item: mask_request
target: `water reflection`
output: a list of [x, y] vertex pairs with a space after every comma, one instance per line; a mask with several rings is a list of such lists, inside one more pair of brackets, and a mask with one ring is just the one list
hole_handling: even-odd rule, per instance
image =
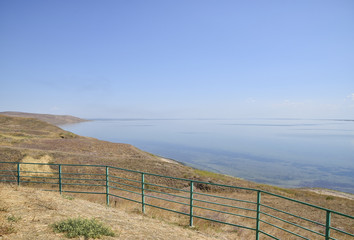
[[115, 142], [129, 143], [149, 152], [175, 159], [196, 167], [215, 171], [255, 181], [287, 187], [325, 187], [354, 193], [354, 121], [332, 120], [271, 119], [197, 119], [193, 120], [181, 119], [111, 119], [100, 120], [65, 126], [63, 128], [78, 134]]

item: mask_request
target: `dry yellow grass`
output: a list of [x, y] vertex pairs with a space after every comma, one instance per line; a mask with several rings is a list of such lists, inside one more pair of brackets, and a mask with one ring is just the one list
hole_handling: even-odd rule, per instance
[[88, 120], [78, 118], [73, 116], [67, 115], [60, 115], [40, 114], [31, 113], [15, 112], [0, 112], [0, 114], [14, 117], [33, 118], [39, 119], [46, 122], [56, 125], [66, 124], [82, 122], [86, 121]]
[[[206, 221], [195, 218], [194, 223], [195, 227], [192, 233], [199, 233], [195, 235], [191, 235], [188, 225], [188, 216], [182, 215], [160, 210], [152, 207], [146, 207], [146, 216], [141, 215], [141, 204], [129, 202], [120, 198], [110, 197], [111, 203], [109, 208], [105, 208], [105, 196], [64, 193], [65, 198], [59, 197], [59, 193], [50, 193], [24, 187], [15, 187], [1, 186], [0, 199], [7, 199], [0, 201], [0, 209], [5, 209], [4, 219], [9, 216], [23, 220], [27, 213], [31, 216], [40, 216], [44, 214], [46, 224], [58, 220], [58, 216], [73, 217], [84, 217], [88, 218], [95, 216], [102, 221], [120, 232], [122, 229], [114, 226], [125, 226], [124, 235], [117, 235], [117, 239], [130, 239], [126, 234], [133, 234], [138, 239], [149, 239], [151, 233], [158, 237], [150, 239], [176, 239], [165, 226], [176, 227], [173, 231], [185, 239], [255, 239], [255, 232], [248, 230]], [[264, 197], [264, 204], [282, 209], [321, 223], [325, 223], [325, 214], [314, 209], [290, 202], [272, 197]], [[246, 226], [254, 226], [255, 221], [194, 208], [194, 215], [204, 216], [214, 219], [238, 224]], [[310, 239], [322, 239], [324, 238], [300, 229], [263, 216], [262, 219], [302, 235]], [[189, 207], [152, 198], [146, 197], [147, 203], [188, 213]], [[333, 217], [333, 226], [342, 230], [353, 233], [354, 229], [353, 221], [343, 218]], [[262, 224], [261, 229], [281, 239], [300, 239], [275, 228]], [[324, 234], [324, 228], [284, 215], [278, 216]], [[249, 193], [240, 191], [236, 193], [228, 193], [226, 196], [246, 200], [254, 200]], [[212, 208], [244, 215], [254, 216], [254, 214], [241, 210], [234, 210], [230, 208], [213, 206]], [[344, 209], [348, 209], [347, 215], [353, 213], [352, 205], [346, 205], [346, 199], [336, 199]], [[133, 224], [133, 228], [141, 229], [142, 233], [133, 233], [129, 229], [132, 222], [131, 217], [140, 219], [137, 226]], [[233, 201], [212, 199], [208, 197], [197, 197], [199, 199], [218, 202], [224, 204], [232, 204]], [[30, 213], [33, 207], [27, 208], [31, 203], [47, 211], [42, 214], [38, 209], [36, 213]], [[111, 190], [112, 193], [139, 200], [135, 195]], [[352, 239], [351, 237], [336, 233], [332, 231], [332, 237], [339, 239]], [[167, 197], [162, 194], [147, 192], [148, 195], [162, 197], [172, 200], [182, 200], [172, 197]], [[26, 229], [31, 237], [31, 231], [38, 232], [37, 227], [31, 228], [29, 224], [36, 224], [29, 221]], [[43, 228], [41, 234], [52, 234], [48, 228]], [[20, 239], [20, 235], [10, 234], [9, 236], [15, 238], [3, 238], [6, 239]], [[194, 203], [199, 206], [212, 207], [204, 203]], [[11, 205], [20, 211], [8, 211]], [[210, 193], [219, 196], [225, 196], [226, 193]], [[146, 228], [153, 229], [154, 233], [146, 232]], [[242, 208], [251, 206], [246, 204], [241, 204]], [[67, 190], [80, 190], [77, 188], [67, 188]], [[272, 214], [274, 213], [263, 208], [262, 210]], [[115, 216], [117, 212], [125, 216]], [[72, 197], [76, 198], [75, 201], [68, 200]], [[104, 216], [100, 215], [100, 211], [104, 211]], [[21, 205], [28, 206], [22, 210]], [[195, 189], [196, 192], [203, 193], [202, 191]], [[119, 217], [119, 221], [111, 219]], [[269, 239], [262, 235], [261, 239]], [[189, 194], [180, 194], [187, 197]], [[41, 239], [37, 232], [38, 238], [31, 239]], [[68, 214], [63, 215], [62, 210]], [[26, 227], [20, 227], [21, 231]], [[25, 195], [27, 200], [23, 200]], [[17, 222], [14, 226], [19, 226]], [[85, 199], [90, 201], [81, 201]], [[107, 221], [105, 217], [109, 216]], [[51, 239], [55, 239], [50, 235]]]
[[7, 234], [4, 232], [0, 232], [0, 239], [7, 240], [34, 240], [63, 239], [65, 235], [52, 232], [50, 225], [58, 221], [73, 217], [92, 218], [94, 217], [112, 228], [116, 235], [115, 237], [103, 237], [103, 239], [173, 239], [179, 240], [182, 239], [211, 239], [221, 239], [196, 230], [185, 228], [167, 223], [159, 220], [146, 217], [141, 214], [134, 213], [112, 208], [107, 208], [100, 204], [95, 203], [80, 199], [71, 200], [63, 197], [57, 193], [45, 192], [36, 189], [23, 187], [11, 187], [8, 185], [0, 185], [0, 227], [0, 231], [5, 229], [8, 226], [12, 226], [14, 232]]
[[[94, 164], [106, 165], [177, 177], [236, 186], [260, 189], [327, 208], [350, 215], [354, 216], [354, 202], [351, 194], [345, 198], [324, 194], [327, 192], [316, 193], [298, 189], [285, 189], [267, 185], [259, 184], [228, 176], [198, 170], [173, 162], [164, 160], [151, 154], [142, 151], [130, 145], [112, 143], [79, 136], [69, 133], [55, 126], [33, 119], [5, 117], [0, 115], [0, 157], [1, 161], [55, 163]], [[254, 239], [254, 232], [239, 228], [231, 227], [196, 219], [195, 224], [198, 229], [209, 236], [218, 237], [222, 239]], [[298, 204], [268, 196], [262, 198], [266, 204], [287, 211], [324, 223], [325, 217], [322, 213]], [[194, 190], [200, 192], [246, 200], [255, 201], [255, 194], [245, 191], [231, 191], [225, 188], [212, 187], [207, 189], [202, 184]], [[184, 226], [188, 225], [188, 219], [183, 216], [147, 207], [147, 215], [170, 223]], [[201, 215], [218, 220], [231, 222], [248, 226], [254, 226], [254, 221], [232, 217], [195, 208], [195, 214]], [[172, 187], [189, 189], [188, 183], [164, 178], [147, 177], [147, 182]], [[112, 206], [131, 212], [139, 212], [141, 207], [137, 204], [120, 199], [111, 197]], [[179, 205], [147, 197], [147, 202], [183, 212], [188, 212], [188, 206]], [[353, 221], [348, 221], [343, 218], [333, 217], [333, 226], [346, 231], [353, 233], [354, 229]], [[104, 173], [104, 169], [92, 168], [69, 168], [63, 167], [63, 171], [74, 173], [81, 173], [100, 174]], [[294, 238], [277, 229], [271, 228], [265, 224], [261, 224], [262, 229], [268, 229], [270, 234], [274, 234], [282, 239], [294, 239]], [[59, 171], [55, 167], [42, 169], [21, 163], [21, 170], [31, 167], [27, 171], [54, 172]], [[104, 196], [78, 194], [77, 197], [96, 202], [104, 203]], [[139, 175], [110, 170], [110, 174], [140, 180]], [[295, 231], [313, 239], [318, 239], [312, 235], [288, 225], [289, 230]], [[140, 200], [138, 195], [132, 195], [111, 189], [111, 193], [124, 194], [128, 197]], [[209, 197], [199, 196], [200, 200], [219, 201]], [[315, 231], [324, 232], [323, 227], [312, 226]], [[158, 197], [167, 197], [160, 194], [147, 191], [147, 193]], [[3, 169], [15, 170], [14, 165], [11, 169], [9, 165], [1, 165]], [[340, 239], [352, 239], [338, 234], [334, 236]], [[221, 206], [220, 211], [235, 211]], [[198, 206], [209, 207], [205, 203], [199, 202]], [[298, 221], [303, 225], [311, 227], [308, 223]], [[5, 227], [1, 229], [11, 232], [11, 228]], [[71, 187], [65, 186], [65, 190], [75, 190]], [[228, 200], [219, 202], [223, 204], [229, 204]], [[104, 192], [104, 187], [95, 189]], [[173, 197], [169, 200], [181, 200]], [[265, 217], [266, 221], [275, 221]], [[277, 222], [278, 226], [287, 226]], [[248, 214], [244, 212], [238, 212], [234, 213]], [[273, 214], [269, 209], [268, 213]], [[288, 220], [297, 221], [293, 219]]]
[[[226, 207], [225, 205], [231, 205], [246, 208], [256, 209], [253, 204], [245, 203], [238, 203], [231, 200], [220, 199], [196, 194], [197, 193], [203, 193], [249, 201], [256, 201], [255, 195], [247, 191], [229, 192], [207, 192], [195, 189], [194, 199], [194, 204], [197, 206], [215, 209], [221, 211], [253, 217], [257, 215], [253, 212]], [[267, 205], [320, 223], [325, 224], [325, 212], [312, 207], [305, 206], [301, 204], [271, 196], [263, 194], [263, 199], [262, 203]], [[194, 224], [199, 230], [209, 234], [217, 234], [227, 239], [254, 239], [256, 235], [254, 231], [203, 220], [195, 218]], [[235, 216], [222, 213], [215, 212], [194, 207], [194, 214], [212, 219], [255, 228], [255, 220]], [[188, 217], [147, 206], [146, 214], [150, 216], [167, 221], [176, 223], [184, 226], [188, 225]], [[349, 215], [353, 215], [354, 209], [352, 200], [337, 197], [330, 200], [326, 200], [328, 196], [320, 196], [323, 198], [314, 195], [322, 205], [326, 205], [331, 208], [336, 208]], [[325, 234], [325, 227], [320, 226], [297, 218], [268, 209], [265, 207], [261, 207], [262, 211], [321, 233]], [[310, 239], [323, 239], [323, 237], [302, 229], [266, 216], [262, 214], [261, 219], [301, 235]], [[189, 207], [184, 205], [163, 201], [163, 200], [146, 197], [146, 202], [150, 204], [182, 212], [189, 213]], [[354, 221], [347, 218], [335, 216], [333, 213], [331, 226], [353, 234], [354, 232]], [[293, 235], [263, 223], [261, 223], [261, 229], [281, 239], [300, 239]], [[117, 198], [111, 198], [111, 204], [127, 211], [140, 210], [141, 205]], [[170, 200], [188, 203], [188, 199], [184, 200], [177, 197], [173, 197], [162, 194], [152, 193], [147, 191], [146, 194]], [[341, 234], [333, 230], [331, 236], [337, 239], [352, 239], [352, 237]], [[111, 191], [115, 194], [129, 198], [139, 200], [133, 194]], [[196, 201], [196, 199], [224, 204], [224, 206], [218, 206], [204, 202]], [[188, 198], [188, 193], [182, 194], [175, 193]], [[262, 235], [262, 239], [269, 239]], [[95, 197], [91, 196], [92, 201]]]
[[[28, 177], [23, 177], [24, 182], [25, 181], [29, 181], [33, 179], [30, 178], [34, 176], [39, 177], [54, 177], [55, 175], [53, 169], [48, 165], [41, 165], [23, 164], [21, 168], [21, 171], [23, 171], [25, 176], [30, 176]], [[44, 155], [44, 156], [37, 158], [37, 159], [30, 156], [27, 156], [23, 158], [21, 162], [26, 163], [40, 163], [47, 164], [51, 162], [52, 158], [48, 155]]]

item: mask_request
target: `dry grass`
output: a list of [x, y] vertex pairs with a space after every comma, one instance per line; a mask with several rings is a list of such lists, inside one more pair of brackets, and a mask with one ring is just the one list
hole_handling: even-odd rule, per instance
[[0, 236], [5, 240], [19, 239], [30, 240], [64, 239], [64, 234], [54, 233], [50, 226], [52, 224], [59, 221], [77, 217], [86, 218], [95, 218], [106, 225], [111, 227], [115, 233], [116, 237], [103, 237], [103, 239], [187, 239], [217, 239], [201, 232], [172, 225], [156, 219], [152, 219], [136, 213], [130, 213], [117, 209], [107, 208], [99, 204], [80, 199], [69, 200], [62, 197], [57, 193], [50, 193], [37, 190], [32, 188], [18, 187], [13, 187], [0, 185], [0, 209], [7, 209], [0, 212], [0, 226], [10, 226], [7, 220], [8, 216], [15, 216], [21, 219], [12, 223], [13, 231], [9, 231], [4, 228], [0, 228]]
[[[220, 211], [254, 217], [256, 213], [243, 210], [235, 209], [225, 205], [231, 205], [246, 208], [256, 209], [254, 204], [253, 204], [224, 199], [216, 198], [219, 196], [255, 202], [256, 200], [256, 195], [250, 191], [240, 190], [232, 192], [225, 191], [224, 187], [220, 189], [206, 190], [194, 188], [194, 204], [201, 207], [213, 208]], [[182, 189], [188, 192], [181, 192], [170, 190], [164, 192], [177, 196], [166, 195], [165, 193], [158, 193], [154, 191], [163, 191], [165, 190], [155, 186], [147, 188], [146, 193], [145, 203], [166, 208], [189, 214], [189, 185]], [[254, 231], [250, 231], [242, 228], [234, 227], [195, 218], [194, 223], [196, 229], [208, 235], [224, 239], [249, 239], [254, 238]], [[262, 203], [275, 208], [292, 213], [323, 224], [325, 223], [325, 212], [290, 201], [263, 194], [262, 199]], [[302, 197], [311, 199], [324, 206], [350, 215], [354, 215], [353, 201], [345, 198], [331, 196], [329, 197], [307, 192], [295, 191], [296, 194], [303, 193]], [[237, 224], [254, 228], [255, 226], [255, 220], [246, 219], [222, 213], [215, 212], [194, 207], [194, 214], [216, 220]], [[188, 216], [173, 213], [146, 206], [146, 213], [147, 216], [176, 225], [186, 227], [189, 222]], [[263, 211], [324, 234], [325, 228], [287, 215], [276, 212], [273, 210], [262, 207]], [[111, 203], [111, 207], [120, 209], [132, 213], [141, 213], [141, 204], [133, 203], [117, 197], [110, 197]], [[262, 219], [299, 234], [311, 239], [323, 239], [316, 235], [293, 226], [281, 222], [262, 215]], [[354, 233], [354, 226], [353, 221], [346, 218], [342, 218], [332, 215], [332, 226], [351, 233]], [[92, 202], [105, 204], [105, 195], [93, 195], [65, 193], [65, 199], [75, 198], [86, 199]], [[267, 232], [283, 239], [296, 239], [291, 235], [262, 223], [261, 228]], [[111, 188], [109, 193], [140, 201], [142, 196], [117, 190], [111, 187], [120, 186], [114, 183], [110, 183]], [[93, 187], [87, 188], [70, 186], [64, 185], [64, 191], [91, 191], [105, 193], [105, 187]], [[339, 239], [352, 239], [333, 231], [332, 237]], [[185, 205], [179, 204], [154, 198], [152, 197], [157, 197], [180, 202], [187, 204]], [[196, 200], [210, 201], [224, 205], [214, 205]], [[51, 185], [31, 185], [48, 189]], [[140, 190], [124, 186], [124, 188], [133, 191], [140, 192]], [[146, 175], [146, 181], [155, 181]], [[129, 183], [138, 187], [140, 183]], [[58, 186], [56, 185], [51, 189], [58, 190]], [[207, 194], [215, 195], [215, 197], [202, 195]], [[137, 180], [140, 178], [131, 176], [131, 178]], [[120, 180], [115, 180], [121, 183], [128, 183]], [[90, 183], [89, 179], [83, 182]]]
[[[33, 179], [30, 177], [53, 177], [57, 176], [54, 173], [53, 169], [48, 165], [40, 165], [24, 164], [21, 166], [21, 170], [25, 176], [29, 176], [27, 177], [22, 177], [23, 182], [24, 181], [29, 181]], [[46, 164], [51, 163], [52, 159], [49, 155], [45, 155], [37, 159], [30, 156], [27, 156], [23, 158], [21, 162], [26, 163], [41, 163]]]
[[75, 123], [87, 121], [88, 120], [81, 119], [73, 116], [65, 115], [60, 115], [40, 114], [28, 113], [18, 112], [1, 112], [0, 114], [14, 117], [33, 118], [40, 119], [38, 120], [44, 121], [50, 123], [54, 125], [58, 125], [65, 124]]
[[[267, 205], [320, 223], [325, 224], [325, 212], [319, 210], [286, 200], [270, 196], [263, 195], [263, 199], [262, 203]], [[199, 230], [209, 234], [216, 234], [227, 239], [251, 239], [255, 237], [254, 231], [203, 220], [195, 218], [194, 223]], [[217, 212], [201, 209], [194, 207], [194, 214], [216, 220], [255, 228], [255, 220], [239, 217]], [[188, 225], [188, 217], [150, 207], [147, 207], [146, 214], [152, 217], [175, 223], [182, 226]], [[288, 215], [279, 213], [273, 210], [261, 207], [262, 211], [311, 229], [324, 234], [325, 228]], [[262, 215], [262, 219], [268, 222], [287, 229], [310, 239], [323, 239], [317, 235], [286, 223]], [[211, 204], [194, 200], [194, 204], [203, 207], [215, 209], [220, 211], [243, 215], [252, 217], [256, 216], [254, 212], [236, 209], [230, 207]], [[195, 189], [195, 192], [212, 194], [213, 195], [250, 201], [256, 201], [256, 194], [251, 194], [247, 191], [242, 191], [231, 193], [223, 193], [207, 192]], [[236, 202], [231, 200], [220, 199], [213, 197], [194, 194], [195, 199], [214, 202], [225, 205], [231, 205], [246, 208], [256, 209], [254, 204]], [[147, 197], [146, 202], [150, 204], [182, 212], [189, 213], [189, 206], [164, 201], [157, 199]], [[332, 220], [332, 226], [351, 233], [354, 233], [354, 221], [333, 215]], [[141, 205], [117, 198], [113, 198], [112, 204], [127, 211], [139, 211]], [[261, 223], [261, 229], [282, 239], [297, 239], [295, 236], [282, 231], [263, 223]], [[353, 215], [353, 201], [347, 201], [346, 199], [336, 198], [335, 206], [342, 209], [346, 214]], [[188, 199], [184, 200], [177, 197], [173, 197], [155, 193], [146, 193], [150, 195], [181, 202], [188, 203]], [[353, 239], [351, 237], [332, 231], [332, 237], [339, 239]], [[118, 195], [122, 195], [128, 198], [135, 198], [132, 194], [120, 192]], [[185, 193], [180, 195], [188, 198], [189, 195]], [[324, 196], [321, 203], [327, 200]]]
[[[209, 236], [221, 239], [253, 239], [255, 235], [254, 231], [225, 225], [195, 218], [194, 223], [195, 229]], [[321, 223], [325, 223], [325, 213], [316, 209], [270, 196], [263, 196], [263, 204], [283, 210]], [[188, 228], [189, 220], [188, 216], [169, 212], [146, 206], [146, 216], [153, 219], [157, 219], [164, 222], [182, 227], [183, 229]], [[194, 207], [194, 214], [216, 220], [228, 222], [250, 227], [255, 227], [255, 221], [247, 219], [201, 209]], [[117, 197], [110, 197], [110, 206], [128, 213], [141, 214], [141, 204], [134, 203]], [[325, 228], [284, 214], [280, 214], [262, 207], [262, 211], [282, 218], [324, 234]], [[163, 201], [163, 200], [146, 197], [146, 203], [182, 212], [189, 213], [189, 206]], [[262, 219], [299, 234], [311, 239], [323, 239], [323, 238], [301, 229], [270, 218], [263, 215]], [[255, 196], [246, 191], [242, 191], [226, 194], [222, 192], [217, 193], [213, 192], [205, 192], [194, 188], [195, 192], [212, 194], [218, 196], [225, 196], [242, 200], [255, 201]], [[254, 217], [255, 213], [223, 206], [217, 206], [210, 204], [195, 201], [194, 204], [202, 207], [206, 207], [228, 212]], [[348, 232], [353, 233], [354, 229], [353, 221], [332, 215], [332, 226]], [[254, 208], [253, 204], [243, 203], [235, 203], [234, 201], [215, 198], [208, 196], [195, 196], [196, 199], [211, 201], [223, 204], [231, 205], [248, 208]], [[69, 198], [84, 199], [105, 205], [105, 195], [93, 195], [65, 193], [69, 195]], [[298, 239], [295, 237], [285, 232], [269, 226], [265, 224], [261, 224], [261, 229], [282, 239]], [[347, 209], [347, 214], [353, 215], [353, 202], [349, 202], [345, 199], [338, 198], [333, 200], [338, 202], [344, 209]], [[184, 200], [180, 198], [148, 191], [145, 192], [148, 195], [186, 203], [188, 204], [188, 199]], [[111, 193], [126, 197], [131, 199], [140, 200], [140, 196], [133, 194], [111, 189]], [[351, 237], [342, 235], [332, 230], [332, 237], [339, 239], [352, 239]], [[187, 193], [168, 192], [189, 198]], [[104, 188], [97, 188], [93, 191], [99, 191], [104, 192]], [[78, 188], [68, 188], [65, 190], [81, 190]], [[323, 197], [324, 201], [327, 197]], [[268, 239], [264, 237], [260, 239]]]
[[[29, 162], [39, 162], [79, 164], [93, 164], [106, 165], [171, 176], [221, 184], [260, 189], [341, 212], [350, 215], [354, 215], [354, 202], [351, 194], [346, 198], [312, 192], [296, 189], [287, 189], [255, 183], [232, 177], [194, 169], [183, 165], [164, 160], [151, 154], [142, 151], [130, 145], [113, 143], [79, 136], [65, 131], [55, 126], [33, 119], [7, 117], [0, 115], [0, 161]], [[197, 219], [195, 219], [196, 228], [206, 234], [223, 239], [248, 239], [254, 237], [254, 233], [245, 229], [232, 227]], [[266, 204], [323, 223], [325, 218], [323, 214], [298, 204], [264, 195], [263, 199]], [[195, 191], [199, 192], [251, 201], [255, 201], [255, 196], [252, 192], [216, 187], [211, 187], [201, 184], [196, 186]], [[159, 219], [170, 222], [170, 224], [184, 226], [188, 225], [188, 217], [160, 210], [155, 208], [147, 207], [147, 215]], [[195, 214], [221, 221], [225, 221], [247, 226], [254, 226], [254, 220], [249, 220], [223, 214], [195, 208]], [[188, 190], [190, 186], [186, 182], [154, 177], [147, 177], [147, 181], [151, 183]], [[131, 212], [139, 212], [141, 207], [136, 204], [117, 198], [111, 197], [112, 206]], [[147, 197], [146, 202], [187, 213], [190, 209], [185, 205], [180, 205]], [[93, 168], [75, 168], [63, 167], [63, 172], [78, 173], [103, 174], [105, 169]], [[341, 218], [334, 216], [333, 220], [334, 226], [349, 232], [354, 232], [353, 223]], [[245, 215], [249, 213], [228, 208], [224, 206], [211, 206], [202, 202], [197, 202], [199, 206], [217, 209]], [[268, 230], [272, 234], [276, 234], [283, 239], [294, 239], [282, 231], [271, 228], [262, 222], [261, 227]], [[138, 180], [141, 176], [112, 169], [109, 174]], [[104, 203], [104, 196], [76, 194], [76, 198], [84, 198], [94, 202]], [[271, 222], [306, 235], [310, 238], [316, 239], [313, 235], [305, 233], [285, 224], [266, 218], [264, 218]], [[231, 204], [230, 201], [198, 195], [199, 200], [216, 201], [222, 204]], [[59, 170], [54, 167], [42, 169], [33, 167], [27, 171], [54, 172]], [[0, 228], [6, 232], [16, 231], [8, 221]], [[111, 192], [139, 200], [139, 196], [133, 196], [132, 194], [111, 190]], [[311, 226], [305, 222], [298, 222], [320, 232], [324, 231], [322, 227]], [[147, 191], [152, 196], [166, 198], [166, 195]], [[189, 202], [189, 201], [169, 196], [169, 200]], [[1, 165], [1, 169], [16, 170], [9, 166]], [[276, 214], [270, 210], [264, 207], [261, 209], [270, 214]], [[296, 221], [285, 216], [280, 216], [290, 221]], [[96, 188], [96, 190], [104, 192], [104, 188]], [[339, 239], [347, 239], [339, 234]], [[159, 190], [158, 188], [150, 187], [151, 190]], [[43, 207], [49, 203], [42, 203]], [[245, 204], [239, 206], [250, 207]], [[175, 193], [182, 195], [186, 193]], [[57, 188], [57, 185], [51, 186]], [[67, 186], [65, 189], [70, 190]]]

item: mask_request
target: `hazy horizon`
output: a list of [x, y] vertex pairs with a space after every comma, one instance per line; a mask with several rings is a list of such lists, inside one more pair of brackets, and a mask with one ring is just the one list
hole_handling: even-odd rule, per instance
[[277, 0], [265, 1], [232, 1], [228, 0], [214, 1], [197, 0], [193, 1], [144, 1], [140, 0], [126, 1], [106, 1], [84, 0], [70, 1], [18, 0], [20, 1], [0, 1], [0, 111], [15, 111], [56, 114], [67, 114], [85, 118], [328, 118], [354, 119], [354, 2], [349, 0], [329, 1], [310, 0], [290, 1]]

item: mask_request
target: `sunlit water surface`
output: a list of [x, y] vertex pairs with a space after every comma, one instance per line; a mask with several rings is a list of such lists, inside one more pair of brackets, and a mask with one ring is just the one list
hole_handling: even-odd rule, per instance
[[103, 140], [122, 143], [129, 143], [145, 151], [176, 160], [197, 168], [209, 170], [242, 178], [253, 181], [285, 187], [321, 187], [354, 193], [354, 121], [348, 120], [314, 120], [292, 119], [250, 119], [216, 120], [207, 119], [189, 120], [178, 119], [174, 120], [158, 119], [98, 119], [93, 121], [61, 126], [62, 128], [80, 135], [93, 137]]

